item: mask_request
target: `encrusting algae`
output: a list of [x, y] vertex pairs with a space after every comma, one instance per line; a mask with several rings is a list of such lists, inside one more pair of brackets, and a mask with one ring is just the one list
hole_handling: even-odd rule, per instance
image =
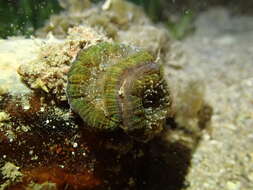
[[80, 50], [85, 49], [102, 41], [110, 41], [104, 35], [89, 27], [80, 26], [69, 29], [69, 35], [66, 40], [58, 40], [52, 36], [46, 43], [42, 43], [41, 47], [36, 59], [30, 62], [22, 64], [18, 69], [18, 72], [24, 82], [32, 89], [36, 91], [42, 91], [47, 94], [53, 96], [59, 101], [66, 101], [66, 95], [65, 93], [67, 81], [67, 74], [71, 64]]

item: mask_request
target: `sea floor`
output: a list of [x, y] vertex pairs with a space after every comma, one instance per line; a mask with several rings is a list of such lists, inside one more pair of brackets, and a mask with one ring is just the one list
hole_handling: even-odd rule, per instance
[[185, 189], [190, 190], [217, 190], [221, 189], [228, 190], [249, 190], [253, 188], [253, 21], [253, 17], [239, 16], [230, 15], [227, 10], [220, 8], [215, 8], [200, 14], [195, 23], [196, 30], [194, 34], [188, 37], [179, 44], [185, 54], [178, 63], [184, 70], [179, 72], [183, 77], [192, 76], [199, 79], [205, 83], [206, 88], [205, 97], [208, 103], [212, 105], [214, 112], [212, 119], [211, 130], [210, 134], [204, 134], [203, 138], [193, 155], [192, 164], [187, 179], [190, 185]]

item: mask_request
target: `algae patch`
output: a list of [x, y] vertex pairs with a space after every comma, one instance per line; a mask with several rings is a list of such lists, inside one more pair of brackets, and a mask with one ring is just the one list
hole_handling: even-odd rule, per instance
[[21, 181], [22, 176], [23, 176], [21, 172], [19, 171], [19, 167], [15, 166], [14, 164], [10, 162], [6, 162], [4, 166], [1, 168], [2, 176], [3, 174], [3, 179], [7, 180], [5, 182], [5, 183], [0, 186], [0, 190], [4, 190], [10, 186], [10, 185], [18, 182]]

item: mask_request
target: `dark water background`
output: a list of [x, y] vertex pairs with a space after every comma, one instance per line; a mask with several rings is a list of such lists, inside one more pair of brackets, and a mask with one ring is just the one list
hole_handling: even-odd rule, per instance
[[[0, 0], [0, 38], [5, 38], [9, 36], [22, 35], [29, 36], [33, 34], [37, 28], [42, 27], [45, 22], [52, 14], [56, 14], [63, 10], [60, 6], [57, 0]], [[225, 6], [231, 10], [236, 14], [253, 14], [253, 0], [245, 0], [241, 1], [235, 0], [205, 0], [201, 1], [197, 0], [191, 0], [187, 1], [183, 0], [128, 0], [139, 5], [143, 7], [150, 18], [155, 22], [162, 22], [168, 25], [168, 29], [175, 27], [177, 23], [182, 21], [182, 18], [185, 19], [193, 18], [200, 12], [207, 9], [212, 6]], [[177, 15], [179, 19], [174, 20], [169, 16], [173, 15]], [[97, 3], [103, 0], [91, 0], [92, 2]]]

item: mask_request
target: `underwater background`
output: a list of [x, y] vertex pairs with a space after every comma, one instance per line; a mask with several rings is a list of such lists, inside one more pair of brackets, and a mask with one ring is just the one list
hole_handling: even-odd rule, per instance
[[[183, 36], [182, 31], [177, 31], [179, 30], [174, 26], [180, 22], [184, 22], [184, 26], [179, 29], [185, 30], [185, 21], [188, 25], [191, 19], [200, 12], [206, 10], [210, 7], [215, 6], [223, 6], [228, 8], [234, 13], [253, 14], [253, 1], [249, 0], [240, 1], [234, 0], [214, 0], [210, 1], [204, 0], [205, 1], [191, 0], [187, 1], [181, 0], [127, 0], [143, 7], [148, 16], [155, 22], [162, 22], [166, 24], [170, 30], [177, 30], [173, 33], [180, 33], [175, 35], [176, 38], [180, 38]], [[63, 10], [59, 3], [59, 1], [55, 0], [0, 0], [0, 37], [5, 38], [8, 36], [19, 35], [23, 35], [28, 36], [34, 34], [35, 30], [43, 26], [44, 22], [53, 14], [56, 14]], [[103, 2], [103, 0], [93, 0], [90, 2], [96, 3]], [[171, 14], [177, 15], [180, 18], [171, 18]]]
[[0, 0], [0, 190], [165, 190], [253, 190], [253, 10], [253, 0], [221, 0], [75, 0]]

